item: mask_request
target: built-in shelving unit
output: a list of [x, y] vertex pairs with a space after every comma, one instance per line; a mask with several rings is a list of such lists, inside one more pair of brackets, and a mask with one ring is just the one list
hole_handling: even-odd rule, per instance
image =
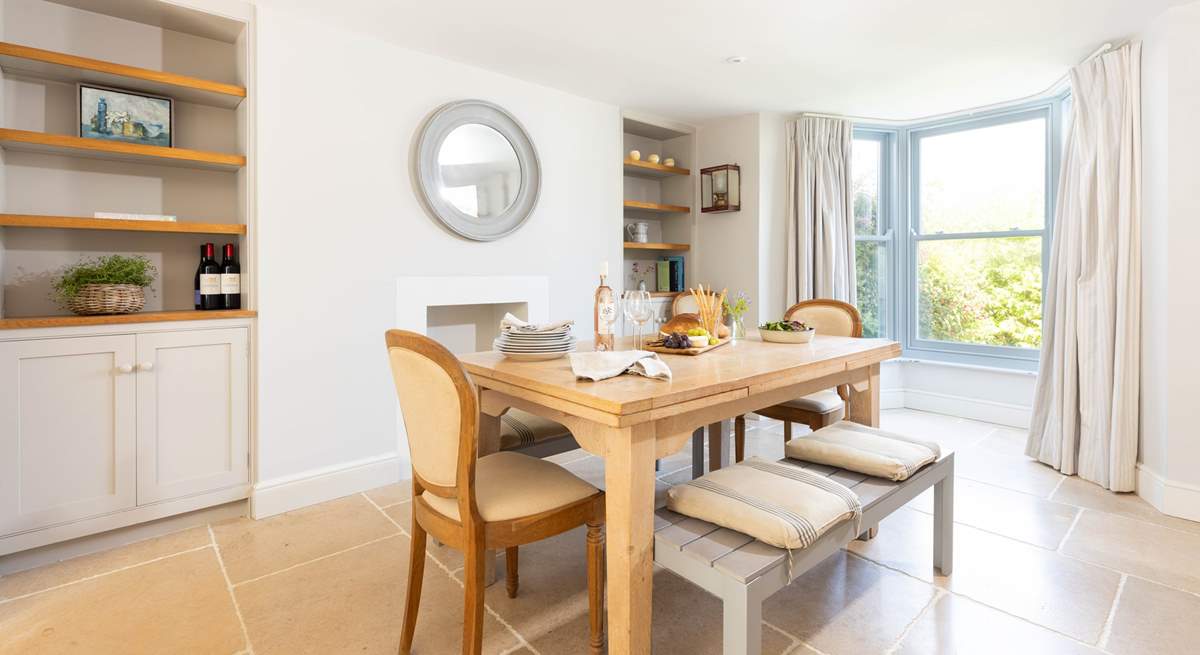
[[623, 247], [628, 250], [672, 251], [686, 251], [690, 250], [690, 244], [676, 243], [654, 242], [645, 243], [625, 242]]
[[164, 147], [93, 139], [23, 130], [0, 128], [0, 146], [8, 150], [26, 151], [133, 162], [190, 167], [194, 168], [233, 171], [246, 165], [246, 158], [241, 155], [194, 150], [174, 147]]
[[246, 88], [241, 86], [83, 57], [0, 41], [0, 71], [71, 83], [82, 82], [131, 89], [184, 101], [226, 108], [235, 108], [246, 98]]
[[147, 312], [128, 314], [81, 316], [52, 316], [13, 318], [0, 319], [0, 330], [105, 325], [202, 320], [255, 318], [258, 313], [252, 310], [220, 310], [200, 311], [182, 310], [181, 311]]
[[[25, 0], [21, 10], [0, 23], [0, 106], [7, 108], [0, 120], [0, 329], [254, 318], [255, 307], [253, 123], [254, 98], [253, 33], [247, 16], [220, 15], [193, 8], [195, 3], [173, 3], [154, 0]], [[159, 271], [143, 312], [116, 316], [77, 317], [51, 301], [50, 287], [59, 270], [82, 259], [110, 253], [146, 255]], [[81, 129], [79, 83], [172, 99], [171, 148], [115, 138], [88, 138]], [[241, 268], [242, 310], [194, 312], [193, 285], [200, 245], [214, 241], [219, 256], [222, 243], [235, 243]], [[98, 213], [177, 216], [177, 221], [93, 218]]]
[[633, 210], [660, 213], [688, 214], [691, 212], [690, 207], [681, 205], [662, 204], [660, 203], [629, 200], [624, 200], [624, 208], [627, 210]]
[[667, 166], [646, 161], [640, 160], [625, 159], [624, 164], [625, 174], [640, 177], [659, 178], [673, 176], [690, 176], [690, 170], [686, 168]]
[[[697, 214], [694, 209], [695, 183], [691, 167], [698, 161], [695, 129], [690, 126], [626, 111], [623, 117], [623, 144], [626, 155], [622, 162], [623, 196], [623, 288], [648, 288], [655, 300], [668, 301], [679, 293], [659, 286], [658, 268], [666, 261], [683, 264], [684, 290], [692, 277], [691, 264]], [[674, 159], [675, 167], [647, 161], [651, 155], [657, 155], [661, 160]], [[633, 242], [633, 233], [645, 229], [647, 243]], [[640, 159], [634, 160], [627, 154], [634, 150], [640, 151]]]
[[172, 233], [245, 235], [247, 231], [244, 224], [186, 222], [122, 219], [104, 219], [84, 217], [0, 214], [0, 227], [52, 228], [58, 229], [149, 232]]

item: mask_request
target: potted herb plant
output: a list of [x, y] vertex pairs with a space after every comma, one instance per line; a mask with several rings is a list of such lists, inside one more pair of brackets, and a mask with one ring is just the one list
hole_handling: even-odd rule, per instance
[[156, 269], [149, 259], [143, 256], [108, 255], [84, 261], [65, 267], [53, 284], [54, 297], [62, 305], [76, 314], [87, 315], [132, 313], [142, 310], [145, 304], [145, 288], [152, 284], [157, 274]]

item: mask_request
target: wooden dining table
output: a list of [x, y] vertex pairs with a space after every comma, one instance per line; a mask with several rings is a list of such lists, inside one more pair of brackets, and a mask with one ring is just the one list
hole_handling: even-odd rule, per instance
[[[583, 449], [605, 459], [607, 561], [607, 607], [609, 654], [650, 654], [655, 494], [655, 462], [683, 448], [698, 428], [843, 384], [850, 388], [846, 419], [878, 427], [880, 362], [900, 356], [900, 344], [889, 340], [816, 335], [811, 344], [766, 344], [753, 332], [745, 338], [696, 356], [661, 355], [674, 373], [669, 381], [626, 375], [597, 382], [576, 379], [567, 358], [536, 362], [513, 361], [496, 352], [480, 352], [459, 357], [479, 389], [481, 414], [480, 445], [482, 455], [499, 449], [500, 415], [514, 407], [566, 425]], [[618, 349], [632, 349], [631, 339], [618, 340]], [[581, 344], [581, 350], [591, 350], [591, 344]]]

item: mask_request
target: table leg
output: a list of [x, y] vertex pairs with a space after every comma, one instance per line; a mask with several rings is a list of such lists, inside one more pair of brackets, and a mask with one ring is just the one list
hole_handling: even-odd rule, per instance
[[846, 418], [851, 421], [873, 427], [880, 427], [880, 365], [876, 363], [866, 367], [867, 377], [865, 381], [849, 385], [849, 398], [847, 403]]
[[606, 429], [607, 454], [605, 464], [607, 552], [607, 603], [609, 650], [610, 655], [648, 654], [651, 650], [651, 617], [653, 561], [653, 540], [655, 431], [652, 424], [641, 424], [632, 427]]
[[[479, 421], [477, 452], [479, 457], [499, 452], [500, 436], [500, 417], [480, 412]], [[484, 584], [489, 587], [497, 581], [497, 570], [496, 561], [500, 551], [488, 550], [484, 554]]]
[[692, 439], [692, 478], [695, 479], [699, 478], [705, 474], [705, 465], [704, 428], [700, 427], [693, 432]]
[[714, 471], [729, 465], [729, 450], [725, 439], [724, 420], [708, 425], [709, 451], [709, 471]]

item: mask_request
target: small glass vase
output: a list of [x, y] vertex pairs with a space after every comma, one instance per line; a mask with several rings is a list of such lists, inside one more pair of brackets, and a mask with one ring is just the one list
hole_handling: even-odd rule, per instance
[[730, 336], [733, 341], [744, 339], [746, 334], [745, 323], [744, 324], [745, 316], [730, 316]]

